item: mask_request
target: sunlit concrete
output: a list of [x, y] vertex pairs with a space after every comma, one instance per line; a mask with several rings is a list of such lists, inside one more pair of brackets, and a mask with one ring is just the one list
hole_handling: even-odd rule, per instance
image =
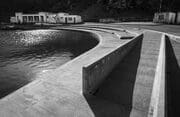
[[[26, 116], [31, 117], [60, 117], [58, 116], [67, 117], [94, 117], [92, 116], [101, 117], [110, 117], [108, 116], [117, 117], [121, 116], [124, 117], [137, 117], [156, 116], [149, 110], [151, 103], [155, 77], [157, 74], [157, 68], [161, 45], [161, 41], [163, 33], [140, 29], [144, 26], [134, 25], [104, 24], [89, 23], [83, 25], [72, 27], [74, 26], [66, 27], [56, 27], [52, 29], [66, 29], [87, 31], [96, 34], [100, 42], [96, 47], [74, 59], [61, 67], [51, 71], [44, 72], [43, 76], [22, 88], [4, 98], [0, 100], [0, 116], [5, 117], [22, 117]], [[141, 48], [131, 52], [132, 57], [119, 64], [120, 66], [120, 71], [114, 70], [121, 79], [117, 79], [124, 81], [119, 83], [111, 80], [117, 84], [108, 84], [105, 80], [104, 88], [102, 84], [99, 90], [95, 95], [83, 95], [82, 90], [82, 67], [88, 64], [94, 63], [96, 61], [109, 54], [114, 50], [126, 44], [129, 40], [122, 40], [115, 34], [127, 36], [131, 35], [135, 36], [144, 32], [144, 38], [140, 44]], [[133, 83], [132, 79], [127, 79], [131, 74], [131, 69], [131, 65], [134, 59], [133, 58], [136, 54], [134, 55], [132, 54], [139, 51], [139, 61], [136, 65], [137, 68], [135, 69], [136, 73], [135, 78], [135, 82]], [[117, 91], [119, 93], [116, 95], [109, 95], [108, 92], [112, 93], [111, 88], [105, 86], [114, 87], [119, 86], [113, 91]], [[128, 93], [132, 96], [128, 98]], [[122, 30], [126, 29], [129, 33]], [[130, 71], [126, 72], [124, 68]], [[133, 103], [126, 103], [130, 101]], [[127, 90], [128, 88], [133, 90]]]
[[[93, 98], [93, 102], [97, 104], [98, 108], [102, 108], [103, 106], [102, 112], [98, 113], [101, 115], [106, 114], [104, 115], [109, 115], [113, 114], [115, 115], [119, 115], [123, 112], [126, 112], [122, 107], [114, 103], [101, 99], [92, 96], [84, 97], [82, 93], [82, 67], [87, 64], [97, 60], [101, 58], [121, 46], [128, 42], [128, 40], [120, 40], [116, 35], [107, 33], [100, 31], [96, 31], [84, 29], [83, 31], [88, 31], [96, 34], [99, 38], [100, 43], [94, 48], [71, 61], [59, 68], [52, 71], [44, 72], [42, 77], [25, 86], [13, 93], [4, 98], [0, 102], [0, 115], [3, 117], [8, 117], [33, 116], [31, 117], [38, 116], [46, 117], [54, 116], [52, 117], [61, 116], [94, 116], [94, 112], [91, 109], [88, 103], [86, 97], [90, 100]], [[113, 109], [110, 114], [109, 110]]]

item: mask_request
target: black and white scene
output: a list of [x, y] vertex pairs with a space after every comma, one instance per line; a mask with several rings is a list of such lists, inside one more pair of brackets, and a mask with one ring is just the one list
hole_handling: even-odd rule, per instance
[[178, 117], [180, 114], [179, 108], [180, 102], [180, 0], [0, 0], [0, 117]]

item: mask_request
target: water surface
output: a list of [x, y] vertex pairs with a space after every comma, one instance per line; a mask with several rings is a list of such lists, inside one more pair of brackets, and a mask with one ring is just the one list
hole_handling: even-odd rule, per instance
[[0, 98], [1, 98], [21, 87], [30, 82], [40, 77], [40, 75], [47, 71], [55, 69], [60, 66], [93, 47], [98, 43], [95, 41], [88, 41], [92, 39], [92, 37], [80, 32], [62, 31], [58, 30], [31, 30], [29, 31], [0, 31]]

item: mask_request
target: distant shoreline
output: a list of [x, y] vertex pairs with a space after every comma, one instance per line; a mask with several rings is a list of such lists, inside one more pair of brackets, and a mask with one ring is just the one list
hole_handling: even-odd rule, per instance
[[26, 30], [41, 29], [50, 29], [52, 27], [61, 26], [65, 26], [74, 25], [81, 24], [83, 23], [71, 24], [50, 24], [46, 23], [40, 24], [15, 24], [7, 23], [5, 24], [0, 24], [0, 30]]
[[25, 30], [40, 29], [48, 29], [53, 26], [49, 25], [42, 25], [28, 24], [0, 24], [0, 30]]

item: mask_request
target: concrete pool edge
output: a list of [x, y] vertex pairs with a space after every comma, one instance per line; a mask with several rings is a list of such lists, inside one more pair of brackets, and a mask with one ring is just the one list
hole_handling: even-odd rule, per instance
[[143, 37], [143, 34], [141, 34], [136, 37], [135, 37], [130, 41], [129, 41], [120, 47], [116, 49], [112, 52], [103, 57], [96, 61], [88, 65], [84, 66], [83, 67], [83, 92], [86, 93], [93, 94], [99, 86], [105, 79], [108, 75], [116, 66], [129, 52], [132, 48], [133, 47], [136, 45], [137, 41]]
[[[110, 53], [115, 49], [119, 47], [119, 40], [117, 40], [117, 37], [111, 37], [111, 34], [107, 39], [107, 40], [103, 42], [104, 38], [102, 38], [102, 34], [100, 39], [99, 37], [100, 42], [97, 46], [89, 51], [84, 53], [76, 58], [74, 60], [70, 61], [59, 68], [53, 71], [55, 73], [45, 73], [45, 77], [47, 74], [47, 78], [43, 79], [38, 79], [30, 83], [9, 95], [4, 98], [0, 100], [1, 109], [0, 110], [0, 114], [3, 116], [26, 116], [22, 113], [25, 113], [32, 116], [35, 112], [38, 117], [44, 113], [48, 113], [49, 112], [44, 110], [49, 109], [51, 108], [47, 107], [52, 104], [53, 99], [60, 99], [61, 100], [62, 95], [57, 97], [56, 95], [60, 95], [57, 92], [65, 91], [69, 96], [67, 96], [67, 99], [73, 95], [76, 97], [76, 95], [82, 97], [82, 66], [88, 63], [87, 61], [91, 62], [100, 58], [99, 55], [104, 56], [108, 53]], [[116, 41], [111, 44], [112, 43], [107, 43], [109, 39], [109, 41], [114, 40]], [[104, 45], [106, 43], [111, 45], [105, 47]], [[97, 49], [103, 49], [103, 51], [101, 51], [97, 52]], [[54, 97], [50, 100], [46, 99], [49, 97]], [[94, 33], [98, 34], [98, 32], [90, 31], [88, 31]], [[44, 103], [49, 103], [44, 107]], [[40, 110], [38, 109], [42, 109], [41, 106], [46, 109]], [[68, 76], [69, 77], [69, 81], [66, 81]], [[56, 90], [56, 94], [52, 93]], [[41, 107], [37, 108], [38, 104]], [[28, 111], [24, 108], [29, 108]], [[89, 59], [90, 57], [91, 56], [94, 58]], [[68, 82], [72, 80], [74, 81], [70, 82]], [[85, 61], [84, 63], [81, 61]], [[53, 102], [57, 102], [55, 100]], [[53, 74], [58, 73], [55, 75]], [[63, 81], [63, 83], [60, 82]], [[67, 102], [70, 103], [70, 101]], [[90, 112], [90, 110], [87, 111]], [[86, 31], [88, 30], [83, 30]], [[68, 86], [70, 87], [65, 87]], [[54, 90], [49, 90], [52, 89]], [[26, 102], [28, 101], [29, 103]], [[62, 106], [64, 105], [59, 105]], [[33, 111], [34, 113], [31, 112]]]
[[[33, 105], [29, 105], [29, 107], [27, 105], [24, 105], [24, 104], [21, 105], [21, 104], [18, 104], [18, 101], [20, 99], [24, 100], [24, 98], [27, 98], [25, 100], [27, 99], [28, 100], [32, 101], [32, 102], [36, 100], [36, 96], [40, 96], [35, 93], [38, 93], [37, 89], [35, 89], [37, 87], [37, 85], [43, 82], [47, 84], [48, 83], [49, 84], [52, 86], [53, 85], [57, 84], [56, 81], [58, 81], [58, 80], [54, 80], [54, 78], [56, 78], [57, 79], [57, 77], [55, 77], [53, 78], [52, 81], [45, 82], [46, 79], [40, 79], [40, 80], [38, 80], [39, 81], [33, 82], [31, 85], [32, 86], [35, 84], [36, 85], [35, 88], [32, 88], [32, 90], [35, 90], [35, 92], [31, 94], [31, 91], [30, 91], [31, 90], [29, 86], [29, 89], [28, 89], [29, 91], [26, 91], [26, 89], [23, 87], [22, 88], [24, 88], [24, 89], [18, 89], [21, 90], [22, 92], [27, 92], [25, 93], [27, 95], [29, 94], [29, 96], [34, 96], [35, 98], [34, 99], [31, 99], [28, 96], [25, 96], [25, 97], [21, 97], [21, 94], [23, 94], [23, 93], [21, 93], [15, 96], [15, 98], [11, 99], [12, 96], [8, 96], [4, 98], [8, 98], [9, 97], [9, 99], [2, 99], [2, 100], [0, 100], [0, 105], [2, 106], [0, 107], [0, 115], [5, 116], [8, 115], [8, 114], [12, 116], [13, 115], [13, 116], [22, 116], [26, 114], [22, 114], [25, 113], [24, 111], [26, 110], [26, 111], [28, 111], [28, 112], [26, 112], [27, 113], [33, 112], [38, 110], [38, 111], [41, 111], [41, 113], [38, 114], [38, 116], [43, 116], [43, 114], [42, 113], [47, 113], [43, 111], [49, 111], [49, 110], [47, 110], [47, 108], [51, 108], [51, 107], [47, 107], [46, 109], [43, 109], [43, 110], [38, 110], [38, 109], [33, 107]], [[103, 40], [102, 37], [98, 33], [99, 37], [101, 37], [100, 41], [101, 40], [100, 43], [97, 46], [87, 52], [86, 52], [71, 61], [70, 61], [62, 66], [62, 68], [58, 69], [58, 72], [59, 70], [63, 70], [63, 68], [70, 66], [73, 63], [77, 61], [80, 59], [81, 60], [82, 57], [84, 56], [88, 56], [91, 55], [92, 52], [94, 52], [98, 48], [98, 46], [102, 46], [103, 43], [101, 42]], [[75, 91], [76, 90], [75, 88], [72, 92], [77, 94], [78, 93], [78, 94], [82, 94], [82, 90]], [[33, 108], [33, 109], [37, 109], [37, 110], [32, 110], [31, 109], [29, 111], [28, 110], [26, 110], [27, 108]], [[39, 100], [41, 103], [43, 103], [43, 101], [45, 101], [44, 97], [43, 100]], [[70, 90], [73, 89], [72, 87], [68, 88], [68, 92]], [[90, 63], [92, 63], [94, 61], [94, 59], [90, 60]], [[71, 75], [73, 75], [73, 73], [74, 73], [75, 76], [77, 75], [74, 71]], [[101, 57], [97, 57], [96, 60], [100, 59]], [[110, 51], [107, 54], [109, 54], [114, 51]], [[7, 100], [4, 103], [2, 103], [3, 100]], [[96, 33], [94, 31], [89, 31], [93, 33]], [[76, 89], [82, 89], [82, 87], [80, 87]], [[14, 100], [13, 99], [17, 99], [17, 102]], [[47, 78], [49, 81], [51, 78]], [[56, 101], [53, 102], [52, 100], [52, 104], [57, 101]], [[6, 104], [11, 104], [7, 106]], [[85, 66], [87, 63], [84, 63]], [[80, 67], [83, 67], [83, 65], [80, 66]], [[43, 90], [45, 87], [42, 87]], [[51, 83], [55, 81], [55, 83]], [[60, 85], [60, 87], [64, 85]], [[18, 91], [13, 93], [17, 93]], [[36, 104], [40, 102], [36, 102]], [[20, 109], [16, 109], [16, 108], [20, 108]], [[38, 90], [41, 90], [41, 88], [39, 89]], [[54, 95], [53, 93], [51, 96]], [[24, 108], [25, 107], [27, 106], [27, 108]], [[55, 106], [58, 111], [57, 107]], [[84, 31], [87, 31], [87, 30], [84, 30]], [[159, 60], [157, 64], [159, 63]], [[58, 91], [58, 90], [55, 90], [55, 91]], [[40, 95], [43, 95], [43, 94], [40, 94]], [[23, 101], [20, 101], [20, 102], [23, 102]], [[12, 103], [15, 103], [15, 104], [12, 104]], [[23, 108], [22, 108], [22, 105], [23, 105]], [[25, 110], [22, 110], [22, 109], [25, 109]], [[161, 109], [164, 108], [162, 107]], [[160, 33], [162, 33], [161, 31]], [[75, 65], [74, 63], [73, 65]], [[64, 92], [66, 94], [66, 92]], [[10, 101], [9, 103], [8, 101]], [[6, 103], [7, 101], [8, 103]], [[31, 116], [33, 116], [32, 114]], [[50, 87], [49, 88], [51, 89]], [[30, 93], [27, 93], [30, 92]], [[50, 103], [47, 103], [50, 104]], [[51, 105], [54, 106], [54, 105]]]

